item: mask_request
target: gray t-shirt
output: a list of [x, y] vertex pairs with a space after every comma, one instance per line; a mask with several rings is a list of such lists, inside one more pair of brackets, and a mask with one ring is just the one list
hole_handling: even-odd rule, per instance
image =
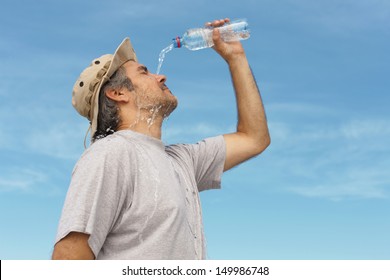
[[163, 141], [129, 130], [123, 130], [97, 141], [85, 151], [73, 170], [72, 178], [59, 224], [56, 243], [72, 231], [90, 234], [89, 245], [97, 259], [204, 259], [206, 255], [199, 195], [199, 191], [219, 188], [225, 159], [225, 143], [222, 136], [208, 138], [196, 144], [164, 146]]

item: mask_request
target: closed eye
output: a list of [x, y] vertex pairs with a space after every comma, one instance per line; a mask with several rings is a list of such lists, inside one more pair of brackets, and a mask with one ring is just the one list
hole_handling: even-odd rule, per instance
[[149, 72], [146, 66], [142, 65], [140, 66], [139, 66], [137, 70], [142, 73], [144, 74], [148, 74]]

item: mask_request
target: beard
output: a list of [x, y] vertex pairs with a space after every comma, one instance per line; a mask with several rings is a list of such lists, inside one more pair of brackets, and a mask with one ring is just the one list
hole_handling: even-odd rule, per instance
[[136, 95], [135, 104], [139, 111], [139, 114], [141, 114], [141, 119], [152, 120], [159, 118], [165, 119], [175, 110], [178, 104], [177, 98], [164, 86], [164, 88], [162, 88], [162, 92], [158, 92], [151, 94], [144, 91], [136, 91]]

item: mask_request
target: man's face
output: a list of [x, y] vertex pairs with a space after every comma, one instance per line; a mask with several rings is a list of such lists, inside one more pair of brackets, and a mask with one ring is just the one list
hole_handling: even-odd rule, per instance
[[163, 75], [151, 74], [144, 65], [134, 61], [129, 61], [124, 64], [127, 75], [133, 83], [135, 95], [135, 104], [138, 108], [138, 109], [155, 110], [159, 111], [163, 117], [167, 117], [177, 106], [178, 103], [176, 98], [165, 84], [167, 78]]

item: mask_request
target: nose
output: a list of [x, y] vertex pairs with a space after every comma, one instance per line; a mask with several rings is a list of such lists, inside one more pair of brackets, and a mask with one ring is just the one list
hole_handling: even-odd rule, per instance
[[165, 83], [167, 79], [165, 75], [163, 75], [155, 74], [155, 77], [159, 83]]

